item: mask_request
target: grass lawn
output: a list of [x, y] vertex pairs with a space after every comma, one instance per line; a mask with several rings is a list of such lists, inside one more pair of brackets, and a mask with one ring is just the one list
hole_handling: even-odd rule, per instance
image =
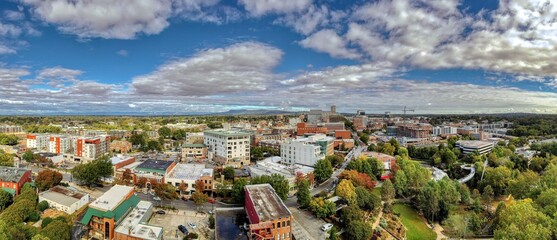
[[407, 229], [407, 240], [427, 240], [431, 239], [435, 240], [437, 236], [433, 230], [427, 226], [422, 217], [411, 207], [405, 204], [398, 203], [393, 205], [394, 212], [399, 213], [403, 224]]

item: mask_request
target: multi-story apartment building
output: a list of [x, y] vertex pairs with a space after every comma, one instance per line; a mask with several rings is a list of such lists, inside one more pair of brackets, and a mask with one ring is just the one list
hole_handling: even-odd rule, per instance
[[249, 185], [245, 186], [245, 210], [250, 223], [249, 228], [248, 239], [253, 240], [280, 239], [281, 240], [292, 239], [292, 223], [293, 217], [290, 211], [285, 205], [270, 184], [260, 184], [256, 185]]
[[417, 124], [411, 123], [406, 123], [408, 124], [403, 124], [397, 125], [397, 132], [398, 136], [404, 137], [415, 138], [428, 138], [432, 132], [433, 128], [430, 124], [418, 123]]
[[229, 130], [212, 130], [204, 132], [204, 144], [208, 147], [209, 155], [212, 156], [213, 160], [218, 163], [239, 168], [250, 163], [250, 134], [245, 132]]
[[20, 126], [4, 125], [0, 125], [0, 133], [9, 134], [14, 134], [23, 132], [23, 128]]
[[27, 134], [27, 148], [54, 153], [60, 155], [64, 154], [66, 159], [80, 162], [93, 160], [109, 152], [110, 148], [110, 135], [102, 135], [94, 137], [86, 137], [66, 135], [62, 136], [58, 135], [34, 134]]
[[204, 144], [185, 144], [182, 148], [182, 160], [195, 158], [196, 159], [202, 159], [207, 158], [207, 146]]
[[445, 135], [456, 135], [457, 133], [457, 128], [452, 126], [437, 126], [433, 128], [433, 134], [434, 136]]
[[313, 166], [319, 160], [325, 157], [334, 153], [334, 137], [328, 137], [322, 134], [317, 134], [306, 138], [295, 139], [288, 141], [286, 141], [281, 144], [281, 157], [284, 163], [293, 164], [297, 164], [309, 166]]

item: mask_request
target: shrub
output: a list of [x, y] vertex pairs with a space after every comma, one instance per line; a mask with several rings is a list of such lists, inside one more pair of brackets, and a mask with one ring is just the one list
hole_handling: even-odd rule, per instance
[[50, 207], [49, 206], [49, 205], [47, 201], [44, 200], [40, 202], [37, 207], [38, 207], [38, 210], [42, 212]]
[[53, 221], [53, 219], [49, 217], [47, 217], [43, 219], [41, 224], [41, 228], [44, 228]]
[[35, 222], [39, 220], [40, 219], [40, 215], [39, 212], [35, 211], [31, 213], [28, 218], [28, 221]]

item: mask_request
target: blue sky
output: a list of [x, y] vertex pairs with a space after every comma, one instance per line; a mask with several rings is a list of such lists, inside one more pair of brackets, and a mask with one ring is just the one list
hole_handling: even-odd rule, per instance
[[335, 103], [340, 111], [347, 112], [363, 109], [369, 112], [397, 111], [408, 105], [419, 113], [491, 113], [514, 112], [557, 113], [557, 51], [557, 27], [552, 23], [557, 15], [557, 5], [546, 0], [495, 1], [453, 0], [428, 1], [424, 0], [333, 1], [329, 0], [243, 0], [234, 1], [202, 0], [87, 1], [82, 0], [16, 0], [0, 2], [0, 114], [85, 114], [92, 113], [115, 114], [182, 114], [198, 112], [221, 112], [233, 109], [281, 109], [294, 111], [328, 107]]

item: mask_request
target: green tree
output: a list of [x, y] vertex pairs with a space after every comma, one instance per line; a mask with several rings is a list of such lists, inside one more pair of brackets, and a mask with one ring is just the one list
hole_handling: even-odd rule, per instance
[[484, 201], [487, 210], [490, 210], [491, 203], [493, 200], [494, 196], [494, 192], [490, 185], [484, 187], [482, 195], [482, 200]]
[[316, 179], [318, 182], [322, 182], [331, 177], [333, 173], [333, 168], [330, 161], [329, 161], [325, 159], [322, 159], [317, 161], [314, 167], [314, 172]]
[[495, 229], [494, 234], [494, 239], [515, 239], [519, 240], [538, 239], [551, 239], [552, 235], [551, 226], [552, 222], [550, 218], [537, 210], [530, 199], [526, 199], [524, 200], [514, 201], [508, 204], [502, 211], [499, 218], [499, 222]]
[[41, 224], [41, 228], [43, 228], [43, 229], [50, 224], [53, 220], [53, 219], [49, 217], [45, 217], [42, 221]]
[[372, 235], [372, 230], [370, 225], [362, 221], [355, 221], [346, 227], [346, 233], [348, 237], [348, 239], [360, 239], [364, 240], [366, 239], [370, 239]]
[[265, 175], [254, 177], [251, 179], [250, 183], [251, 185], [258, 184], [262, 184], [267, 183], [271, 185], [279, 197], [284, 201], [287, 199], [289, 191], [289, 184], [288, 182], [283, 175], [275, 174], [271, 174], [273, 175]]
[[495, 196], [503, 195], [507, 189], [511, 179], [512, 179], [512, 173], [510, 169], [504, 166], [500, 166], [496, 168], [487, 167], [485, 171], [484, 179], [482, 182], [483, 186], [490, 185], [494, 192]]
[[381, 204], [381, 200], [379, 196], [376, 194], [363, 187], [356, 187], [355, 191], [356, 193], [356, 202], [359, 207], [360, 208], [366, 210], [375, 211], [379, 208]]
[[0, 190], [0, 211], [5, 209], [13, 203], [13, 198], [11, 194], [3, 190]]
[[248, 183], [248, 181], [246, 179], [242, 178], [235, 180], [234, 182], [231, 193], [233, 198], [235, 202], [240, 203], [244, 203], [245, 194], [244, 193], [244, 188]]
[[300, 181], [297, 186], [298, 190], [296, 194], [297, 198], [297, 202], [300, 206], [304, 208], [308, 206], [311, 200], [311, 196], [309, 188], [309, 182], [305, 179], [304, 179]]
[[329, 231], [329, 238], [327, 239], [332, 240], [340, 240], [340, 237], [338, 235], [338, 230], [335, 226], [330, 230]]
[[542, 212], [549, 216], [553, 216], [557, 211], [557, 189], [552, 188], [546, 190], [542, 192], [541, 193], [536, 200], [537, 205], [539, 206]]
[[170, 128], [166, 127], [162, 126], [164, 127], [159, 128], [158, 131], [159, 136], [161, 136], [165, 138], [170, 138], [172, 135], [172, 130]]
[[391, 203], [390, 202], [394, 199], [395, 195], [395, 190], [393, 186], [393, 185], [389, 179], [387, 179], [387, 180], [383, 182], [383, 184], [381, 188], [381, 197], [383, 201]]
[[22, 159], [28, 162], [32, 162], [33, 161], [35, 156], [34, 155], [32, 151], [31, 150], [27, 150], [22, 156]]
[[49, 224], [43, 229], [40, 231], [40, 235], [41, 235], [50, 239], [70, 240], [71, 236], [71, 227], [67, 223], [63, 221], [55, 220]]
[[214, 229], [215, 227], [215, 219], [212, 213], [209, 217], [209, 227], [210, 229]]
[[42, 212], [47, 209], [49, 208], [49, 203], [46, 201], [44, 200], [40, 202], [39, 203], [37, 206], [38, 210]]
[[177, 191], [175, 187], [169, 184], [162, 183], [160, 184], [156, 184], [154, 187], [155, 195], [162, 199], [163, 200], [173, 200], [178, 199], [178, 195]]
[[363, 211], [356, 206], [354, 205], [350, 205], [341, 209], [341, 218], [343, 225], [347, 226], [354, 222], [359, 221], [363, 221], [364, 215], [363, 216]]
[[235, 172], [234, 168], [229, 166], [230, 167], [225, 167], [223, 170], [223, 174], [225, 178], [225, 179], [229, 180], [233, 180], [234, 178]]
[[332, 167], [333, 166], [337, 166], [343, 163], [344, 162], [344, 158], [342, 156], [338, 155], [331, 155], [324, 158], [331, 162]]
[[48, 169], [46, 169], [39, 172], [35, 180], [35, 183], [37, 187], [40, 191], [44, 191], [49, 189], [57, 185], [62, 181], [63, 177], [63, 175], [57, 171]]

